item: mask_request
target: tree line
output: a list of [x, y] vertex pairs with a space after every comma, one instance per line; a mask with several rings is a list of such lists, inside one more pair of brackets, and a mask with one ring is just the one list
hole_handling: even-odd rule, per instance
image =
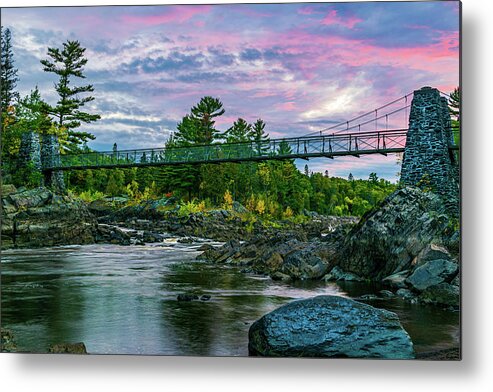
[[[288, 216], [310, 210], [324, 214], [343, 215], [360, 215], [374, 206], [395, 189], [396, 185], [378, 177], [376, 173], [372, 173], [367, 180], [355, 180], [351, 173], [347, 179], [331, 177], [327, 173], [312, 173], [306, 165], [304, 173], [298, 170], [293, 160], [170, 166], [103, 170], [68, 171], [64, 175], [69, 190], [78, 195], [83, 195], [89, 200], [103, 196], [124, 196], [134, 200], [151, 198], [174, 197], [178, 200], [214, 207], [237, 201], [259, 214], [275, 217]], [[18, 185], [31, 185], [27, 179], [15, 177], [15, 165], [23, 132], [33, 131], [41, 134], [56, 134], [60, 141], [61, 154], [92, 151], [87, 144], [96, 137], [89, 132], [80, 130], [81, 124], [89, 124], [100, 119], [98, 114], [84, 112], [84, 106], [93, 100], [94, 85], [88, 84], [77, 85], [85, 79], [84, 68], [88, 61], [80, 42], [68, 40], [59, 48], [48, 48], [46, 58], [39, 62], [43, 70], [58, 77], [54, 86], [58, 99], [54, 105], [50, 105], [42, 99], [42, 94], [36, 85], [26, 97], [20, 97], [16, 89], [18, 78], [15, 64], [10, 30], [1, 28], [2, 54], [1, 58], [2, 168], [3, 179]], [[250, 142], [258, 154], [262, 153], [269, 139], [266, 123], [260, 118], [251, 123], [240, 117], [225, 131], [218, 130], [215, 123], [226, 111], [219, 97], [205, 96], [200, 99], [178, 123], [175, 131], [168, 139], [165, 147], [184, 147], [225, 143]], [[281, 150], [290, 147], [280, 145]], [[282, 154], [290, 151], [278, 151]]]

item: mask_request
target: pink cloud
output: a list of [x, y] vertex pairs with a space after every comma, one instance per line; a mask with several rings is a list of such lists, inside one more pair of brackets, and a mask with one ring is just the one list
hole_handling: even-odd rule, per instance
[[289, 101], [287, 102], [286, 102], [279, 104], [276, 105], [277, 108], [286, 111], [293, 111], [297, 110], [296, 105], [297, 104], [293, 101]]
[[327, 25], [338, 24], [346, 27], [350, 29], [354, 28], [354, 26], [358, 23], [362, 21], [363, 20], [355, 17], [343, 18], [339, 16], [338, 15], [336, 10], [331, 10], [325, 17], [321, 22], [322, 24]]
[[209, 12], [211, 9], [211, 5], [204, 5], [202, 6], [196, 6], [192, 7], [188, 6], [179, 6], [167, 7], [165, 12], [155, 15], [123, 15], [122, 18], [123, 22], [128, 23], [142, 24], [146, 26], [150, 26], [171, 23], [176, 23], [178, 24], [186, 22], [195, 16]]

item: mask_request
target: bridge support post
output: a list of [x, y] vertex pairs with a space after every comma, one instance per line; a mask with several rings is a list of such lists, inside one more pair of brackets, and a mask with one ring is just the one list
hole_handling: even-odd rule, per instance
[[424, 87], [414, 92], [409, 119], [409, 125], [401, 172], [401, 184], [409, 186], [417, 186], [423, 189], [428, 189], [442, 196], [448, 211], [458, 215], [459, 211], [459, 167], [454, 154], [450, 153], [449, 147], [453, 142], [453, 136], [451, 130], [451, 120], [447, 100], [441, 97], [439, 90], [429, 87]]
[[44, 184], [43, 177], [41, 173], [42, 169], [41, 154], [41, 147], [39, 135], [37, 132], [29, 131], [22, 134], [17, 165], [17, 173], [14, 174], [21, 179], [26, 184], [31, 181], [35, 182], [31, 185], [41, 186]]
[[[56, 135], [51, 134], [43, 135], [42, 143], [41, 156], [42, 167], [60, 166], [60, 148], [58, 138]], [[49, 187], [57, 193], [65, 193], [65, 188], [64, 179], [62, 171], [48, 170], [43, 170], [45, 185]]]

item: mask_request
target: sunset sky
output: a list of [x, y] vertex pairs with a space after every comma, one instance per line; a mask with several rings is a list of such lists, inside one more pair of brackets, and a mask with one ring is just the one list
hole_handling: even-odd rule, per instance
[[[14, 53], [20, 79], [18, 89], [23, 96], [37, 85], [44, 99], [51, 103], [57, 101], [53, 85], [55, 78], [43, 72], [39, 60], [46, 57], [47, 47], [60, 47], [66, 39], [79, 40], [87, 50], [86, 83], [93, 83], [95, 100], [87, 111], [101, 114], [102, 120], [82, 127], [98, 137], [89, 147], [107, 151], [116, 141], [120, 149], [162, 146], [178, 122], [202, 96], [209, 95], [220, 98], [227, 112], [217, 123], [219, 129], [226, 130], [239, 116], [251, 122], [260, 117], [267, 123], [266, 130], [272, 137], [304, 135], [361, 114], [427, 85], [449, 92], [459, 84], [459, 10], [457, 1], [426, 2], [303, 3], [239, 5], [82, 7], [18, 8], [2, 9], [2, 25], [12, 30]], [[307, 163], [312, 171], [329, 171], [331, 176], [347, 177], [350, 171], [357, 178], [368, 178], [370, 171], [394, 182], [399, 169], [395, 157], [368, 156], [360, 158], [315, 159]], [[300, 169], [308, 162], [300, 161]]]

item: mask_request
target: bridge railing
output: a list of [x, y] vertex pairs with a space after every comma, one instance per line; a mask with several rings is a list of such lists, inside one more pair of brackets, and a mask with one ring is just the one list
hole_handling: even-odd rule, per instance
[[179, 164], [232, 162], [277, 159], [289, 159], [319, 157], [332, 157], [344, 155], [353, 155], [357, 156], [361, 154], [399, 152], [404, 150], [406, 139], [406, 128], [397, 130], [387, 130], [324, 135], [293, 138], [272, 139], [260, 142], [253, 141], [249, 142], [226, 143], [207, 145], [196, 145], [184, 147], [160, 148], [125, 150], [61, 155], [60, 166], [44, 168], [55, 170], [120, 167], [174, 165]]

